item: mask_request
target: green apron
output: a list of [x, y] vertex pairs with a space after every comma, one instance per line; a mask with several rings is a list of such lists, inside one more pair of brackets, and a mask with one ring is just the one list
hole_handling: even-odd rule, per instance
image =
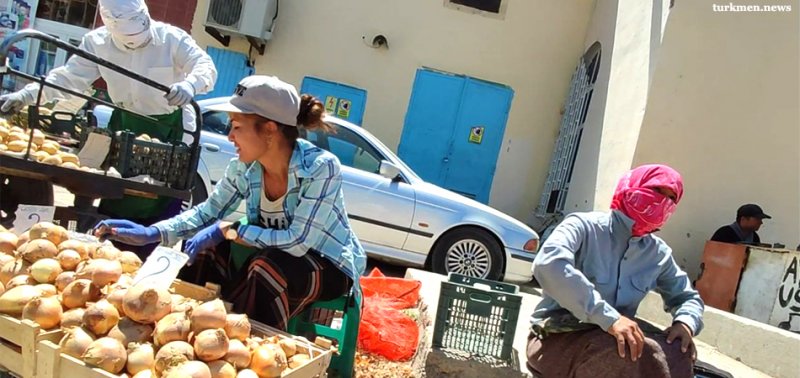
[[[230, 271], [235, 274], [241, 271], [244, 264], [249, 257], [261, 251], [258, 248], [244, 245], [233, 242], [230, 242], [230, 253], [229, 262], [231, 267]], [[248, 225], [247, 217], [243, 217], [239, 220], [242, 225]]]
[[[112, 131], [130, 131], [137, 135], [147, 134], [164, 142], [182, 142], [183, 128], [182, 110], [179, 109], [172, 113], [163, 115], [151, 115], [158, 123], [141, 118], [126, 112], [115, 110], [113, 111], [108, 124], [108, 129]], [[99, 208], [101, 213], [117, 218], [130, 219], [146, 219], [159, 216], [175, 198], [159, 196], [155, 199], [126, 195], [121, 199], [106, 199], [102, 200]]]

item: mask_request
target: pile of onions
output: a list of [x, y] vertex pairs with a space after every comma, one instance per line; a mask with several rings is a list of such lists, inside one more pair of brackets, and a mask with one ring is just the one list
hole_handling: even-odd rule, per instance
[[61, 322], [62, 310], [61, 304], [56, 297], [52, 296], [46, 297], [36, 298], [27, 303], [24, 307], [22, 313], [22, 318], [31, 320], [39, 324], [44, 329], [50, 329], [58, 326]]
[[91, 343], [95, 341], [95, 338], [87, 331], [81, 327], [77, 327], [65, 330], [65, 334], [60, 343], [61, 352], [76, 358], [82, 358], [83, 354], [87, 351]]
[[137, 285], [127, 290], [123, 299], [123, 306], [124, 312], [128, 317], [137, 322], [144, 324], [151, 324], [156, 322], [171, 312], [171, 297], [168, 290], [144, 285]]
[[100, 288], [94, 285], [90, 280], [84, 279], [76, 279], [65, 287], [61, 294], [61, 302], [66, 308], [70, 308], [84, 307], [87, 302], [93, 302], [98, 300], [101, 296]]
[[204, 330], [220, 328], [224, 329], [227, 323], [227, 312], [221, 299], [216, 299], [204, 303], [198, 306], [192, 311], [190, 316], [192, 331], [196, 334]]
[[142, 371], [149, 370], [152, 368], [155, 363], [155, 351], [152, 344], [148, 343], [131, 343], [129, 345], [127, 354], [126, 371], [133, 376]]
[[237, 339], [244, 342], [250, 335], [251, 331], [251, 325], [246, 314], [227, 314], [226, 319], [225, 332], [230, 339]]
[[185, 312], [175, 312], [167, 315], [158, 321], [156, 324], [154, 335], [154, 342], [156, 346], [166, 345], [167, 344], [174, 341], [181, 341], [188, 342], [191, 331], [191, 323]]
[[116, 326], [120, 319], [119, 313], [114, 306], [105, 299], [103, 299], [91, 305], [85, 310], [83, 318], [83, 323], [86, 328], [87, 329], [96, 335], [106, 335], [110, 330]]
[[227, 354], [229, 346], [229, 339], [224, 330], [222, 329], [209, 329], [200, 332], [199, 334], [195, 335], [193, 347], [197, 358], [207, 362], [217, 360], [222, 358]]
[[118, 340], [124, 345], [129, 345], [129, 343], [145, 343], [150, 341], [152, 337], [154, 329], [151, 325], [141, 324], [134, 321], [126, 317], [120, 320], [117, 325], [108, 332], [107, 336]]
[[252, 354], [252, 359], [250, 367], [259, 377], [266, 378], [275, 378], [280, 377], [282, 372], [288, 367], [288, 362], [284, 351], [278, 346], [274, 344], [263, 344], [255, 349]]
[[119, 374], [125, 368], [127, 359], [127, 352], [120, 342], [112, 338], [105, 337], [93, 341], [85, 352], [82, 357], [83, 361], [88, 364], [93, 365], [114, 374]]

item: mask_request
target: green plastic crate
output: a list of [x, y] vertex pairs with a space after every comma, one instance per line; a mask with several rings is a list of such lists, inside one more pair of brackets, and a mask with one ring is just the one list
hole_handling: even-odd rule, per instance
[[477, 355], [491, 357], [510, 362], [512, 355], [513, 344], [521, 302], [518, 285], [509, 284], [451, 273], [448, 280], [441, 283], [440, 295], [434, 329], [433, 346], [446, 349], [452, 349]]

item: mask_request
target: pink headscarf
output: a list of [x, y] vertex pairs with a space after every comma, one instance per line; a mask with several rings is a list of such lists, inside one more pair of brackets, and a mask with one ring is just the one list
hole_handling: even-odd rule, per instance
[[[612, 200], [611, 208], [618, 210], [635, 221], [632, 231], [633, 236], [642, 236], [655, 231], [662, 227], [673, 213], [683, 194], [683, 182], [679, 173], [670, 167], [663, 165], [654, 164], [640, 166], [629, 171], [620, 179]], [[660, 187], [671, 189], [676, 195], [675, 201], [653, 190]]]

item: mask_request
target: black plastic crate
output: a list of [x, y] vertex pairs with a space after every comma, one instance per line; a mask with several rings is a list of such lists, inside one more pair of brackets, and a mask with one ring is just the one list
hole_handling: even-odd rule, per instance
[[177, 143], [155, 142], [136, 139], [136, 135], [131, 132], [125, 132], [113, 133], [106, 129], [94, 128], [84, 128], [81, 137], [81, 148], [88, 138], [89, 134], [93, 132], [105, 134], [112, 138], [110, 149], [102, 168], [106, 169], [113, 167], [125, 178], [141, 175], [149, 175], [156, 180], [165, 182], [167, 186], [175, 189], [184, 190], [192, 187], [193, 172], [188, 172], [191, 165], [191, 147], [183, 143]]
[[[517, 295], [519, 288], [515, 285], [450, 273], [449, 280], [441, 283], [440, 295], [434, 329], [433, 346], [467, 352], [475, 355], [491, 357], [509, 362], [512, 357], [513, 343], [522, 297]], [[486, 285], [486, 289], [475, 285]]]

